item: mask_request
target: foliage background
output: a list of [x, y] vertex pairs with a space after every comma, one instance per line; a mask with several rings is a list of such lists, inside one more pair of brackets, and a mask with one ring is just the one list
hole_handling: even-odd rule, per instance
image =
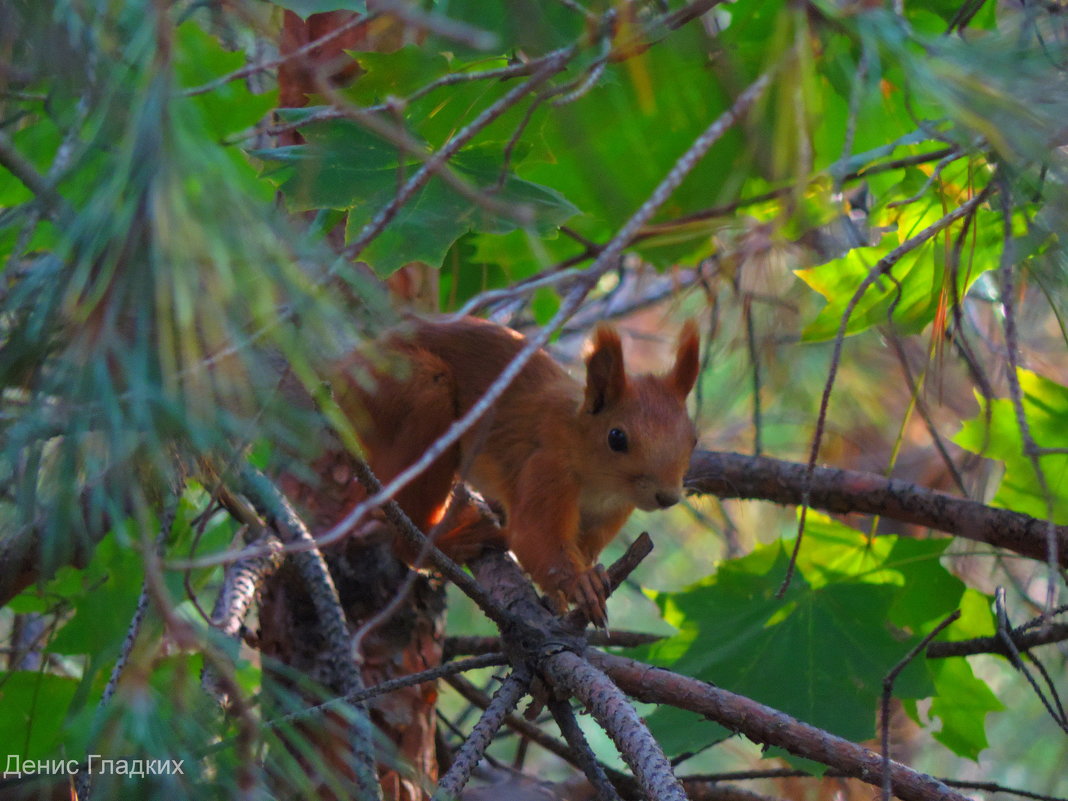
[[[1, 680], [0, 738], [28, 759], [93, 752], [200, 756], [204, 743], [233, 736], [233, 725], [198, 691], [199, 649], [165, 641], [163, 613], [150, 614], [131, 663], [138, 667], [111, 705], [97, 708], [148, 570], [156, 602], [237, 660], [237, 673], [250, 696], [262, 692], [258, 661], [211, 633], [195, 606], [210, 607], [220, 568], [163, 569], [151, 555], [180, 449], [202, 453], [248, 446], [261, 467], [309, 457], [309, 414], [277, 393], [279, 363], [313, 391], [330, 359], [394, 321], [398, 312], [379, 280], [412, 263], [423, 265], [424, 304], [451, 312], [478, 298], [500, 319], [528, 329], [551, 321], [569, 284], [561, 263], [586, 264], [644, 202], [683, 150], [762, 73], [770, 86], [640, 232], [552, 346], [570, 361], [593, 318], [622, 317], [637, 364], [661, 364], [674, 320], [698, 314], [708, 335], [697, 411], [704, 447], [807, 459], [830, 366], [838, 369], [818, 459], [909, 480], [1068, 524], [1064, 299], [1064, 33], [1059, 8], [1009, 3], [724, 2], [674, 29], [667, 22], [683, 5], [441, 2], [414, 16], [380, 14], [369, 24], [354, 83], [325, 89], [308, 108], [279, 110], [271, 70], [231, 73], [270, 59], [283, 12], [368, 11], [361, 3], [7, 3], [0, 13], [0, 250], [4, 258], [0, 353], [3, 400], [0, 517], [6, 537], [40, 531], [42, 575], [0, 613], [12, 654]], [[795, 510], [702, 498], [668, 516], [635, 516], [610, 558], [641, 529], [655, 531], [658, 552], [613, 603], [613, 619], [674, 636], [644, 649], [640, 656], [750, 696], [856, 741], [873, 737], [882, 675], [954, 608], [963, 610], [950, 640], [991, 633], [993, 589], [1005, 585], [1016, 625], [1042, 610], [1051, 574], [1047, 567], [887, 521], [809, 515], [797, 570], [785, 599], [775, 598], [798, 525]], [[1066, 741], [1019, 676], [995, 656], [914, 662], [894, 688], [909, 719], [901, 747], [921, 769], [1065, 796]], [[505, 108], [362, 244], [403, 183], [530, 75], [433, 82], [528, 64], [567, 47], [567, 67]], [[673, 756], [725, 740], [683, 764], [696, 773], [758, 762], [758, 750], [671, 710], [650, 710], [650, 726]], [[226, 550], [237, 528], [189, 481], [161, 553], [169, 561]], [[156, 792], [225, 795], [237, 768], [226, 746], [209, 756], [211, 780], [186, 779]], [[985, 191], [973, 215], [896, 259], [895, 249]], [[460, 596], [452, 601], [449, 633], [484, 630]], [[877, 279], [842, 323], [858, 285], [886, 257], [895, 258], [892, 276]], [[114, 525], [88, 558], [86, 522], [105, 515]], [[1044, 655], [1055, 681], [1064, 675], [1064, 644]], [[278, 144], [282, 128], [300, 131], [302, 143]], [[256, 697], [267, 714], [288, 699]], [[606, 742], [590, 729], [600, 755], [614, 759]], [[483, 292], [515, 289], [494, 303]]]

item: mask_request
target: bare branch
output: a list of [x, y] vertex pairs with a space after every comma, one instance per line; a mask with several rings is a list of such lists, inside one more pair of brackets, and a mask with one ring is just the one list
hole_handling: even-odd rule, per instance
[[691, 801], [780, 801], [773, 797], [751, 791], [718, 781], [706, 781], [699, 779], [692, 779], [682, 778], [681, 780]]
[[[581, 770], [578, 760], [569, 745], [547, 733], [540, 726], [512, 713], [504, 718], [504, 724], [514, 731]], [[490, 697], [464, 678], [459, 676], [448, 676], [445, 681], [452, 687], [468, 702], [483, 709], [487, 708], [491, 701]]]
[[542, 666], [543, 672], [555, 686], [566, 690], [585, 704], [599, 724], [612, 739], [624, 760], [633, 772], [645, 796], [653, 801], [686, 801], [685, 792], [673, 772], [669, 761], [637, 712], [614, 683], [600, 670], [575, 653], [564, 651], [547, 658]]
[[960, 618], [961, 614], [960, 610], [956, 609], [925, 636], [887, 673], [883, 680], [883, 690], [881, 698], [881, 721], [882, 779], [882, 801], [890, 801], [892, 792], [890, 746], [890, 708], [894, 683], [901, 672], [930, 642], [948, 626]]
[[[498, 652], [503, 648], [500, 637], [459, 635], [446, 637], [444, 643], [444, 660], [463, 655], [477, 655]], [[641, 632], [614, 629], [610, 631], [592, 630], [585, 633], [588, 644], [606, 647], [616, 647], [629, 648], [652, 643], [664, 639], [663, 635]]]
[[590, 783], [595, 789], [598, 801], [619, 801], [619, 796], [610, 781], [603, 767], [596, 758], [568, 702], [564, 700], [549, 698], [548, 707], [560, 730]]
[[[1014, 511], [992, 507], [906, 482], [868, 473], [830, 468], [814, 468], [806, 482], [807, 465], [763, 457], [708, 451], [696, 451], [686, 481], [688, 490], [728, 498], [763, 499], [786, 505], [801, 504], [807, 483], [809, 505], [835, 513], [874, 514], [943, 531], [959, 537], [1000, 547], [1028, 557], [1045, 561], [1046, 555], [1046, 522]], [[1068, 526], [1056, 526], [1062, 566], [1068, 567]]]
[[456, 797], [464, 786], [507, 716], [529, 688], [532, 676], [529, 670], [524, 667], [516, 670], [504, 681], [459, 751], [447, 773], [442, 777], [431, 801], [442, 801]]
[[[927, 647], [926, 658], [942, 658], [986, 654], [995, 654], [1007, 657], [1011, 656], [1011, 649], [1002, 636], [998, 634], [987, 637], [981, 637], [957, 641], [947, 641], [932, 643]], [[1037, 646], [1068, 641], [1068, 623], [1055, 623], [1033, 631], [1023, 632], [1016, 629], [1009, 635], [1017, 651], [1023, 653]]]
[[[650, 703], [664, 703], [693, 711], [744, 735], [757, 743], [781, 747], [794, 754], [831, 766], [846, 775], [879, 787], [882, 773], [881, 757], [878, 753], [828, 733], [764, 705], [709, 684], [619, 656], [591, 651], [587, 653], [591, 661], [606, 672], [619, 687], [639, 700]], [[933, 777], [892, 761], [890, 771], [894, 793], [904, 801], [968, 801], [964, 797]]]
[[1046, 533], [1047, 551], [1046, 560], [1049, 567], [1049, 578], [1047, 585], [1046, 609], [1051, 610], [1055, 604], [1058, 585], [1057, 568], [1059, 561], [1059, 545], [1053, 520], [1054, 514], [1053, 497], [1023, 405], [1023, 394], [1019, 379], [1019, 349], [1015, 318], [1014, 280], [1015, 254], [1011, 200], [1007, 177], [999, 171], [1000, 196], [1003, 228], [1003, 237], [999, 273], [1001, 281], [1000, 296], [1003, 318], [1004, 333], [1009, 365], [1007, 376], [1010, 397], [1023, 447], [1023, 453], [1029, 461], [1036, 478], [1039, 490], [1045, 502], [1047, 520]]

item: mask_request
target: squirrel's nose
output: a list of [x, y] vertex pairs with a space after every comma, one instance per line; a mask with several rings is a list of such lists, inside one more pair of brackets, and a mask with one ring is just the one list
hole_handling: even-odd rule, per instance
[[658, 505], [662, 508], [667, 508], [676, 504], [680, 499], [678, 494], [673, 492], [660, 491], [655, 494], [655, 499]]

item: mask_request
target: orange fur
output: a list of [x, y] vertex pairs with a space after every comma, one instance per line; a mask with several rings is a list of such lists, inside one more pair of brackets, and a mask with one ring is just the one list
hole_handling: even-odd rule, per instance
[[[398, 496], [399, 503], [425, 532], [448, 501], [449, 487], [457, 473], [505, 510], [507, 544], [540, 587], [580, 605], [591, 605], [579, 586], [589, 579], [600, 551], [612, 540], [635, 507], [649, 510], [668, 507], [681, 498], [683, 479], [695, 441], [695, 431], [684, 405], [699, 371], [697, 328], [688, 322], [680, 337], [674, 366], [665, 376], [626, 374], [619, 335], [609, 326], [600, 326], [593, 336], [585, 386], [571, 377], [545, 351], [538, 351], [483, 419], [452, 449]], [[368, 448], [372, 468], [385, 482], [416, 459], [452, 421], [470, 409], [525, 344], [524, 337], [509, 328], [472, 318], [451, 322], [420, 321], [388, 339], [382, 348], [384, 363], [371, 370], [374, 391], [357, 388], [352, 397], [341, 399]], [[463, 532], [455, 530], [438, 543], [448, 552], [472, 552]]]

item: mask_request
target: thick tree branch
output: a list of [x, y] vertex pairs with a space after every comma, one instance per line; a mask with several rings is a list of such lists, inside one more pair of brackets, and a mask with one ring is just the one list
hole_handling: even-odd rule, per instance
[[563, 651], [545, 660], [542, 667], [545, 674], [556, 687], [566, 690], [585, 704], [599, 724], [612, 739], [624, 760], [633, 771], [644, 796], [655, 801], [686, 801], [686, 795], [663, 751], [633, 706], [614, 683], [600, 670], [593, 666], [583, 657], [569, 651]]
[[[619, 656], [589, 651], [588, 656], [593, 663], [605, 671], [622, 690], [644, 702], [667, 704], [694, 711], [761, 744], [779, 746], [796, 755], [814, 760], [878, 787], [882, 779], [882, 758], [878, 753], [833, 735], [759, 703], [703, 682]], [[964, 797], [933, 777], [918, 772], [898, 763], [890, 762], [890, 775], [894, 794], [905, 801], [967, 801]]]
[[[816, 467], [808, 484], [810, 506], [835, 513], [854, 513], [871, 514], [928, 527], [964, 538], [1013, 551], [1027, 557], [1045, 561], [1047, 554], [1047, 522], [1016, 512], [953, 496], [913, 484], [868, 473], [832, 468]], [[686, 479], [686, 489], [699, 494], [712, 494], [718, 497], [767, 500], [784, 505], [797, 505], [802, 503], [806, 465], [777, 459], [722, 452], [696, 451]], [[1068, 526], [1056, 526], [1061, 566], [1068, 566]]]
[[632, 770], [646, 797], [658, 801], [665, 799], [684, 800], [685, 796], [663, 752], [634, 708], [605, 675], [579, 655], [583, 650], [583, 641], [569, 632], [574, 629], [548, 613], [515, 563], [502, 554], [490, 553], [471, 562], [472, 571], [495, 599], [525, 623], [522, 629], [502, 629], [502, 637], [514, 663], [532, 662], [551, 685], [577, 697], [592, 713], [599, 723], [612, 738], [624, 760]]

